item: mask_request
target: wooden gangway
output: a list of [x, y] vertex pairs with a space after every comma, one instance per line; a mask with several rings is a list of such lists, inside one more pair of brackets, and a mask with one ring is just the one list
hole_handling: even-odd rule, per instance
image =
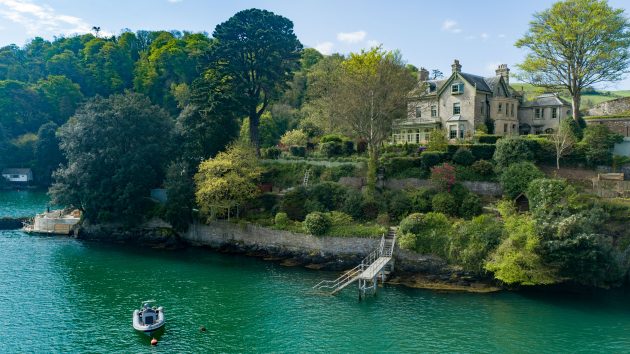
[[373, 251], [357, 266], [345, 272], [335, 280], [325, 280], [312, 287], [317, 290], [329, 291], [333, 295], [339, 292], [349, 285], [358, 281], [359, 285], [359, 293], [360, 297], [370, 290], [375, 292], [379, 276], [383, 282], [388, 273], [385, 269], [389, 264], [393, 269], [393, 252], [395, 245], [396, 233], [396, 229], [392, 227], [387, 234], [382, 236], [378, 247]]

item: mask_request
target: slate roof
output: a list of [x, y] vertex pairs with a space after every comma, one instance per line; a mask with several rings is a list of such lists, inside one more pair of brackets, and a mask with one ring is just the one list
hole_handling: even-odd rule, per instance
[[570, 106], [570, 104], [564, 100], [560, 98], [557, 94], [553, 93], [548, 93], [537, 96], [534, 100], [525, 102], [520, 107], [531, 107], [552, 106]]
[[490, 92], [492, 92], [491, 88], [490, 88], [486, 82], [485, 78], [480, 76], [475, 75], [466, 73], [459, 73], [461, 77], [462, 77], [471, 84], [475, 86], [479, 90]]
[[32, 170], [29, 168], [6, 168], [2, 170], [2, 174], [17, 174], [32, 175]]

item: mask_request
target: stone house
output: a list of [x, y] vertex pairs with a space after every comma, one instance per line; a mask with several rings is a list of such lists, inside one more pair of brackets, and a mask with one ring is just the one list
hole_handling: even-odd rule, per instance
[[[502, 135], [517, 135], [524, 132], [526, 126], [521, 126], [520, 115], [534, 115], [555, 106], [547, 106], [549, 100], [541, 98], [540, 105], [536, 103], [538, 98], [533, 103], [524, 101], [522, 95], [509, 86], [509, 69], [505, 63], [498, 66], [493, 77], [484, 77], [462, 72], [462, 67], [457, 59], [452, 65], [452, 73], [448, 78], [440, 80], [430, 80], [428, 70], [420, 68], [418, 87], [410, 92], [407, 103], [408, 113], [407, 118], [395, 121], [392, 128], [392, 143], [422, 143], [427, 141], [431, 132], [435, 129], [442, 129], [450, 140], [471, 138], [476, 130], [486, 128], [493, 134]], [[549, 120], [549, 127], [545, 126], [540, 132], [557, 124], [558, 120]], [[564, 117], [561, 113], [557, 106], [556, 115]], [[566, 102], [556, 101], [557, 105], [563, 106]], [[532, 120], [529, 127], [540, 120]], [[548, 114], [553, 115], [551, 109]], [[539, 132], [537, 128], [532, 132]]]
[[28, 183], [33, 181], [33, 174], [31, 168], [6, 168], [2, 170], [2, 175], [7, 181], [17, 183]]
[[535, 134], [552, 133], [559, 127], [559, 122], [568, 117], [572, 116], [571, 104], [560, 98], [558, 94], [554, 93], [548, 93], [537, 96], [533, 101], [524, 102], [520, 105], [518, 114], [519, 126], [519, 134]]

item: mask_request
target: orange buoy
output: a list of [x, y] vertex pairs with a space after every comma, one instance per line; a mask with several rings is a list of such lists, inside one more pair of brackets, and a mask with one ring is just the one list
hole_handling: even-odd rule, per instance
[[151, 345], [155, 345], [154, 346], [158, 344], [158, 340], [154, 338], [152, 338], [151, 343]]

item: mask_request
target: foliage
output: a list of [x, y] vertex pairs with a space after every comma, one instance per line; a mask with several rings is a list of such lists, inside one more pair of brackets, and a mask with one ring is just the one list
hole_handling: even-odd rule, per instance
[[60, 147], [69, 162], [55, 173], [55, 181], [50, 191], [53, 201], [57, 204], [79, 207], [84, 211], [84, 217], [92, 222], [110, 221], [118, 219], [128, 222], [137, 222], [145, 210], [150, 189], [161, 185], [168, 154], [168, 133], [172, 130], [173, 124], [165, 112], [150, 103], [148, 99], [142, 95], [129, 93], [124, 95], [113, 95], [106, 99], [98, 97], [91, 100], [67, 123], [62, 126], [59, 132]]
[[437, 165], [446, 159], [446, 154], [441, 152], [430, 151], [426, 151], [421, 154], [420, 159], [421, 157], [421, 163], [423, 168], [428, 171], [433, 167]]
[[[444, 214], [431, 212], [426, 214], [420, 214], [416, 213], [410, 215], [401, 221], [398, 231], [399, 235], [405, 235], [403, 243], [406, 248], [415, 243], [414, 249], [418, 252], [424, 254], [433, 254], [445, 258], [447, 254], [448, 242], [448, 235], [451, 227], [448, 219]], [[407, 234], [415, 236], [415, 242], [412, 241], [412, 237]]]
[[279, 227], [285, 227], [289, 224], [290, 220], [286, 212], [280, 212], [276, 214], [274, 220], [274, 224]]
[[497, 135], [492, 135], [484, 134], [477, 137], [479, 143], [482, 144], [496, 144], [496, 142], [503, 136]]
[[306, 148], [303, 146], [291, 146], [290, 149], [291, 155], [298, 157], [305, 157], [306, 155]]
[[425, 188], [420, 188], [411, 192], [410, 198], [412, 210], [416, 212], [428, 212], [432, 210], [432, 200], [434, 196], [437, 192], [433, 189]]
[[592, 166], [601, 165], [611, 165], [612, 161], [612, 149], [615, 143], [620, 143], [623, 139], [621, 135], [613, 132], [605, 125], [596, 124], [587, 126], [584, 130], [584, 138], [580, 144], [585, 151], [586, 159], [587, 163]]
[[227, 21], [216, 26], [213, 35], [217, 42], [213, 49], [211, 56], [221, 75], [232, 78], [235, 89], [233, 93], [235, 100], [241, 103], [243, 113], [249, 117], [251, 141], [258, 150], [259, 144], [259, 120], [271, 101], [278, 97], [293, 77], [293, 73], [299, 66], [300, 54], [302, 46], [293, 32], [293, 23], [285, 18], [268, 11], [256, 9], [249, 9], [238, 12]]
[[494, 154], [494, 160], [499, 168], [505, 168], [514, 163], [526, 161], [533, 161], [534, 155], [530, 148], [530, 146], [526, 140], [522, 138], [510, 137], [506, 137], [496, 142], [496, 150]]
[[320, 143], [320, 150], [324, 156], [329, 157], [327, 158], [344, 155], [343, 154], [343, 147], [341, 143], [333, 141], [330, 141], [326, 142]]
[[276, 147], [270, 147], [262, 150], [262, 157], [268, 159], [278, 159], [282, 153], [280, 149]]
[[338, 211], [331, 211], [332, 212], [328, 213], [329, 216], [331, 221], [331, 225], [334, 226], [340, 226], [352, 224], [354, 222], [353, 217], [345, 213]]
[[392, 157], [386, 159], [382, 165], [387, 178], [392, 178], [404, 176], [420, 178], [422, 175], [420, 170], [422, 167], [422, 159], [418, 157]]
[[307, 145], [308, 138], [305, 132], [300, 129], [295, 129], [286, 132], [280, 139], [281, 144], [288, 146], [298, 146], [302, 147]]
[[213, 217], [218, 212], [221, 216], [226, 210], [229, 216], [231, 208], [237, 207], [252, 199], [258, 195], [259, 191], [257, 183], [262, 171], [253, 150], [249, 146], [232, 145], [224, 152], [219, 153], [215, 158], [204, 161], [199, 165], [199, 169], [194, 178], [196, 185], [196, 200], [202, 214]]
[[346, 187], [334, 182], [321, 182], [308, 188], [308, 200], [314, 201], [320, 204], [324, 209], [324, 211], [330, 211], [339, 209], [342, 207], [347, 191]]
[[606, 0], [566, 0], [555, 2], [549, 9], [535, 14], [528, 31], [515, 45], [520, 48], [525, 48], [529, 51], [524, 62], [519, 67], [523, 73], [523, 78], [527, 81], [540, 86], [567, 89], [573, 99], [573, 118], [577, 121], [579, 114], [581, 92], [586, 88], [602, 82], [618, 81], [623, 78], [630, 63], [630, 24], [622, 9], [612, 9]]
[[52, 173], [62, 164], [66, 161], [60, 150], [59, 145], [59, 140], [56, 134], [58, 127], [54, 122], [50, 122], [41, 126], [38, 132], [34, 147], [35, 167], [34, 172], [40, 183], [44, 185], [50, 185], [52, 177]]
[[387, 205], [388, 209], [388, 214], [391, 220], [398, 221], [400, 220], [412, 211], [412, 207], [411, 200], [407, 194], [401, 191], [396, 191], [398, 192], [393, 192], [386, 196], [388, 201]]
[[364, 199], [361, 205], [362, 216], [362, 219], [367, 221], [376, 219], [379, 213], [379, 205], [374, 200], [368, 199]]
[[449, 144], [445, 131], [441, 129], [433, 129], [430, 133], [428, 142], [427, 143], [427, 147], [429, 151], [440, 152], [446, 152]]
[[454, 197], [454, 196], [447, 192], [440, 192], [433, 197], [431, 203], [433, 211], [449, 215], [454, 216], [458, 214], [458, 206]]
[[327, 214], [319, 212], [312, 212], [307, 215], [303, 223], [304, 231], [310, 234], [320, 236], [318, 235], [323, 235], [329, 230], [331, 226], [331, 222], [330, 218]]
[[355, 219], [363, 219], [363, 212], [362, 208], [364, 199], [361, 193], [357, 191], [353, 190], [349, 190], [346, 195], [341, 210], [345, 213], [351, 216]]
[[398, 246], [402, 249], [404, 249], [414, 251], [416, 247], [416, 235], [412, 233], [408, 232], [406, 233], [399, 233], [399, 237], [398, 235], [397, 240]]
[[447, 149], [447, 154], [453, 157], [457, 151], [461, 149], [465, 149], [470, 151], [474, 159], [473, 161], [481, 159], [490, 160], [493, 158], [496, 148], [496, 144], [488, 144], [478, 143], [476, 144], [450, 144]]
[[476, 194], [472, 193], [468, 193], [463, 199], [459, 207], [458, 215], [466, 219], [470, 219], [482, 213], [482, 202], [480, 198]]
[[450, 191], [451, 187], [455, 184], [456, 178], [455, 169], [451, 164], [445, 163], [438, 166], [432, 167], [431, 170], [430, 180], [439, 190], [444, 191]]
[[514, 199], [520, 194], [526, 191], [530, 182], [538, 178], [544, 177], [544, 175], [532, 162], [519, 162], [509, 166], [499, 177], [500, 182], [503, 189], [503, 193], [509, 198]]
[[461, 147], [454, 153], [452, 160], [456, 163], [464, 166], [468, 166], [472, 165], [475, 160], [475, 159], [473, 155], [468, 149]]
[[503, 235], [503, 227], [501, 223], [488, 215], [475, 216], [471, 221], [464, 221], [456, 223], [453, 228], [449, 248], [449, 260], [460, 265], [466, 270], [478, 273], [484, 273], [484, 266], [489, 255], [501, 242]]
[[565, 120], [561, 122], [557, 130], [551, 135], [550, 139], [553, 144], [555, 148], [556, 156], [556, 166], [559, 171], [560, 168], [560, 159], [569, 153], [576, 141], [576, 137], [572, 130], [570, 125], [571, 119], [568, 123], [565, 118]]
[[185, 162], [179, 161], [170, 164], [167, 169], [164, 184], [166, 191], [167, 199], [164, 208], [164, 217], [177, 231], [186, 231], [193, 220], [193, 209], [195, 206], [195, 192], [193, 180], [193, 175], [194, 169]]
[[344, 137], [342, 135], [338, 134], [325, 134], [327, 135], [323, 135], [320, 139], [320, 143], [336, 142], [341, 143], [344, 139]]
[[282, 199], [280, 206], [280, 210], [286, 213], [291, 220], [302, 221], [305, 217], [307, 213], [305, 208], [304, 203], [308, 196], [306, 188], [299, 186], [287, 192]]

